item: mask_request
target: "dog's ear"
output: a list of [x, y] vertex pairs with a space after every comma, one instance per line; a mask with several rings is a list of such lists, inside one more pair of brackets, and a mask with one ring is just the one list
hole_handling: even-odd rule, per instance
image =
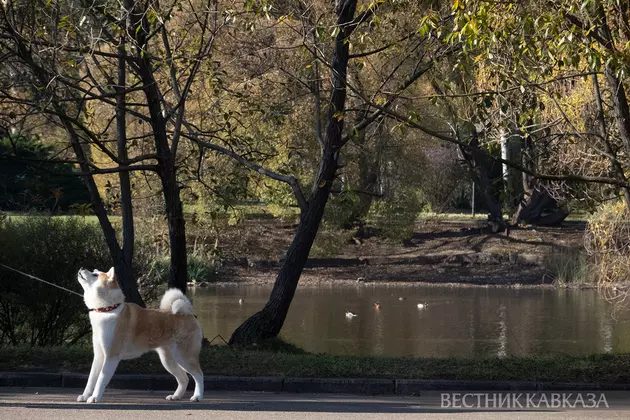
[[109, 271], [107, 273], [108, 281], [114, 281], [116, 278], [115, 271], [114, 267], [111, 267]]

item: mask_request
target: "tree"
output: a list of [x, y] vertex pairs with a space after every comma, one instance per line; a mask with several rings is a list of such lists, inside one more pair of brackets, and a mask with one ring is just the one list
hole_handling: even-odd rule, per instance
[[[625, 99], [624, 80], [627, 76], [626, 43], [628, 31], [626, 7], [615, 1], [554, 1], [543, 4], [534, 1], [516, 2], [470, 1], [454, 1], [452, 19], [426, 29], [437, 38], [461, 48], [461, 54], [456, 55], [437, 82], [435, 100], [444, 103], [451, 117], [452, 136], [445, 135], [421, 122], [412, 103], [405, 112], [388, 109], [385, 113], [403, 124], [460, 146], [471, 167], [475, 168], [479, 180], [498, 178], [482, 174], [500, 163], [524, 173], [523, 195], [515, 220], [523, 219], [540, 223], [559, 222], [568, 214], [563, 204], [571, 194], [577, 200], [587, 201], [599, 194], [603, 199], [610, 189], [599, 187], [609, 185], [625, 193], [628, 187], [623, 168], [627, 165], [619, 148], [625, 148]], [[614, 112], [587, 103], [581, 79], [598, 75], [603, 70]], [[510, 158], [499, 158], [496, 145], [500, 138], [521, 138], [520, 153]], [[487, 182], [484, 188], [491, 211], [491, 219], [501, 220], [501, 201], [487, 192], [492, 182]], [[613, 114], [617, 132], [612, 131], [606, 122]], [[606, 114], [603, 126], [595, 114]], [[573, 110], [582, 106], [586, 112], [577, 114]], [[543, 209], [549, 213], [543, 217]]]
[[346, 100], [346, 79], [349, 56], [349, 39], [356, 26], [364, 22], [371, 10], [355, 18], [356, 0], [346, 0], [338, 3], [336, 9], [338, 29], [331, 68], [332, 78], [332, 93], [328, 103], [328, 124], [325, 135], [321, 140], [321, 154], [319, 170], [307, 201], [297, 185], [294, 189], [301, 211], [299, 226], [279, 272], [268, 302], [262, 310], [256, 313], [235, 330], [230, 340], [230, 344], [240, 344], [253, 343], [266, 338], [277, 336], [284, 322], [297, 286], [299, 278], [306, 262], [323, 216], [325, 208], [338, 166], [339, 151], [344, 144], [343, 133], [345, 104]]
[[[142, 304], [131, 270], [134, 238], [132, 200], [129, 173], [135, 171], [155, 173], [160, 181], [169, 231], [171, 257], [169, 286], [186, 290], [187, 277], [185, 224], [177, 175], [178, 171], [177, 160], [182, 123], [186, 112], [185, 105], [200, 68], [209, 58], [215, 35], [221, 25], [217, 19], [217, 1], [188, 3], [185, 8], [177, 1], [158, 7], [138, 1], [128, 0], [121, 5], [117, 3], [102, 7], [90, 2], [10, 2], [2, 4], [0, 38], [8, 65], [3, 73], [2, 100], [4, 104], [11, 104], [26, 120], [38, 116], [63, 128], [66, 133], [77, 164], [90, 194], [93, 209], [100, 223], [117, 269], [119, 280], [128, 300]], [[118, 243], [95, 180], [95, 174], [119, 174], [123, 219], [123, 244]], [[128, 130], [130, 117], [150, 124], [152, 133], [136, 135], [130, 145]], [[103, 154], [109, 167], [98, 167], [92, 155], [91, 146]], [[116, 136], [116, 148], [110, 148], [108, 135]], [[109, 128], [115, 120], [115, 134]], [[170, 45], [180, 49], [174, 52]]]
[[[295, 176], [274, 173], [234, 152], [197, 140], [199, 144], [212, 150], [227, 154], [259, 173], [290, 185], [301, 211], [297, 230], [280, 269], [268, 302], [263, 309], [252, 316], [236, 329], [230, 340], [230, 344], [251, 344], [277, 335], [282, 327], [312, 245], [318, 231], [330, 193], [337, 182], [336, 178], [340, 167], [340, 157], [346, 144], [377, 120], [400, 98], [401, 94], [430, 69], [435, 61], [453, 51], [449, 46], [420, 53], [416, 55], [405, 52], [399, 62], [387, 62], [389, 75], [376, 92], [371, 92], [371, 96], [378, 99], [380, 105], [376, 107], [359, 92], [350, 98], [355, 105], [350, 110], [347, 105], [348, 85], [348, 64], [350, 60], [377, 53], [392, 47], [376, 49], [374, 53], [350, 54], [350, 47], [356, 31], [376, 20], [375, 12], [385, 6], [404, 8], [407, 4], [379, 2], [365, 7], [355, 16], [357, 0], [337, 1], [335, 12], [337, 19], [333, 27], [334, 42], [331, 64], [325, 60], [320, 51], [324, 50], [321, 39], [314, 45], [310, 37], [304, 37], [303, 48], [310, 52], [320, 65], [328, 68], [331, 74], [330, 97], [320, 108], [318, 97], [320, 89], [307, 89], [315, 98], [315, 137], [320, 147], [317, 171], [310, 182], [311, 188], [308, 198], [303, 194], [301, 184]], [[406, 36], [415, 51], [427, 39], [422, 36]], [[345, 122], [353, 120], [350, 116], [353, 111], [359, 109], [354, 125], [344, 132]], [[321, 125], [323, 136], [318, 136], [320, 124], [317, 120], [321, 114], [321, 110], [325, 110], [325, 120]], [[392, 44], [400, 47], [400, 42]]]
[[[593, 0], [582, 2], [564, 0], [542, 3], [531, 1], [509, 4], [501, 4], [485, 1], [470, 1], [458, 2], [455, 8], [458, 29], [454, 35], [466, 39], [467, 53], [483, 70], [479, 73], [490, 77], [500, 89], [490, 88], [476, 96], [485, 103], [500, 107], [502, 120], [506, 118], [523, 139], [522, 151], [515, 161], [535, 172], [541, 167], [551, 170], [598, 175], [602, 173], [601, 164], [593, 160], [593, 165], [584, 165], [587, 154], [596, 154], [609, 163], [608, 171], [624, 185], [626, 181], [617, 153], [616, 141], [606, 132], [605, 115], [597, 80], [597, 73], [603, 70], [610, 92], [621, 144], [627, 149], [627, 102], [623, 83], [628, 63], [623, 64], [623, 39], [627, 40], [627, 18], [624, 13], [627, 8], [617, 1]], [[521, 220], [537, 222], [542, 224], [561, 220], [568, 214], [564, 208], [557, 206], [558, 184], [545, 184], [535, 177], [524, 177], [523, 182], [524, 195], [513, 221]], [[600, 103], [596, 110], [574, 115], [571, 110], [576, 104], [587, 105], [585, 99]], [[580, 81], [581, 77], [593, 79], [593, 96], [585, 98]], [[549, 206], [557, 208], [546, 217], [541, 217], [541, 209]], [[583, 155], [568, 156], [567, 151], [572, 150]], [[580, 144], [581, 150], [574, 148], [576, 143]], [[623, 194], [627, 195], [627, 188], [622, 187]], [[614, 21], [614, 29], [608, 23]], [[562, 161], [556, 159], [563, 154]], [[599, 117], [591, 117], [595, 112]]]

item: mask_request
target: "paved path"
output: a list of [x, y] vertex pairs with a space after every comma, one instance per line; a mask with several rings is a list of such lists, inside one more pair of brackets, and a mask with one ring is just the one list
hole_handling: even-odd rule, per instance
[[341, 419], [382, 420], [385, 416], [389, 419], [447, 419], [476, 420], [567, 419], [630, 419], [630, 392], [605, 392], [609, 408], [589, 409], [519, 409], [513, 410], [463, 409], [441, 408], [441, 393], [433, 392], [421, 397], [375, 397], [322, 394], [298, 394], [238, 392], [211, 392], [206, 394], [204, 401], [198, 403], [165, 401], [166, 392], [108, 390], [105, 395], [105, 402], [101, 404], [76, 403], [76, 397], [81, 390], [53, 388], [0, 388], [0, 419], [13, 420], [83, 419], [98, 420], [124, 419], [143, 420], [174, 420], [206, 417], [211, 414], [213, 420], [258, 420], [262, 419], [293, 420], [299, 416], [299, 420], [322, 419], [337, 420]]

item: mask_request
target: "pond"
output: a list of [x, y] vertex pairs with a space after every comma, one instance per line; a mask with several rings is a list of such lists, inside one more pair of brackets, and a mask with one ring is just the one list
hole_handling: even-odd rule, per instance
[[[344, 355], [364, 355], [442, 357], [522, 356], [529, 355], [563, 354], [580, 355], [598, 353], [630, 351], [630, 323], [628, 314], [613, 314], [611, 305], [599, 298], [595, 290], [555, 290], [551, 289], [418, 287], [359, 284], [355, 285], [324, 285], [299, 287], [281, 334], [282, 338], [310, 352]], [[219, 334], [228, 340], [235, 327], [265, 305], [272, 286], [239, 285], [235, 286], [212, 286], [191, 291], [196, 313], [201, 321], [205, 336], [211, 339]], [[356, 313], [356, 317], [348, 319], [345, 311]], [[418, 309], [418, 303], [426, 304], [426, 308]], [[376, 308], [375, 301], [380, 303], [380, 310]]]

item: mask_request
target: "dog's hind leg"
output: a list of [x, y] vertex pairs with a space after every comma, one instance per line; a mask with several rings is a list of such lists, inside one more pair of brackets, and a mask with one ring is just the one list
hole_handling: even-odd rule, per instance
[[166, 397], [167, 400], [180, 400], [187, 389], [189, 379], [186, 373], [174, 359], [172, 349], [164, 347], [156, 349], [162, 363], [166, 370], [174, 376], [178, 384], [177, 390], [173, 394]]
[[187, 354], [186, 353], [182, 354], [180, 352], [176, 352], [174, 355], [178, 364], [187, 372], [192, 376], [195, 382], [195, 388], [193, 396], [189, 399], [192, 401], [200, 401], [203, 399], [204, 387], [203, 373], [200, 367], [198, 358]]
[[104, 359], [104, 354], [102, 349], [100, 345], [94, 344], [93, 346], [94, 356], [93, 361], [88, 380], [86, 387], [82, 395], [80, 395], [77, 399], [78, 402], [82, 402], [86, 401], [91, 396], [93, 392], [98, 378], [101, 371], [103, 367]]
[[92, 396], [87, 399], [87, 403], [92, 403], [99, 402], [102, 398], [103, 393], [105, 388], [108, 384], [116, 369], [120, 360], [119, 358], [109, 358], [105, 355], [105, 360], [102, 369], [100, 373]]

